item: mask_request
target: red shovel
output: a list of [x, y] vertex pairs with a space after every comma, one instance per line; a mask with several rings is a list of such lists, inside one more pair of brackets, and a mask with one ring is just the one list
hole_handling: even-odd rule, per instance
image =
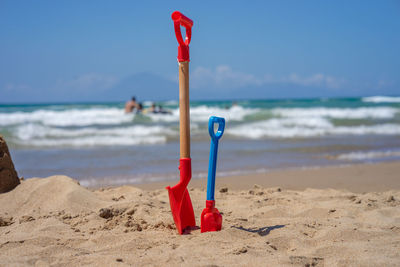
[[[189, 45], [191, 38], [191, 28], [193, 25], [193, 21], [177, 11], [172, 13], [172, 19], [174, 22], [175, 33], [179, 44], [178, 51], [179, 73], [179, 97], [180, 119], [180, 162], [179, 166], [180, 174], [180, 180], [178, 184], [172, 187], [166, 187], [169, 193], [170, 205], [175, 224], [179, 233], [182, 234], [186, 228], [191, 228], [196, 226], [194, 213], [190, 197], [187, 188], [188, 183], [190, 182], [191, 176], [190, 140], [189, 99]], [[181, 33], [181, 26], [186, 27], [186, 37], [184, 42]]]

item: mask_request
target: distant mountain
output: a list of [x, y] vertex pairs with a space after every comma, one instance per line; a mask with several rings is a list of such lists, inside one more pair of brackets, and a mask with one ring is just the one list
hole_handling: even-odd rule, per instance
[[[97, 88], [93, 86], [89, 88], [83, 89], [73, 86], [62, 88], [53, 87], [49, 85], [35, 88], [34, 87], [20, 88], [0, 88], [0, 103], [33, 103], [54, 102], [58, 103], [63, 102], [123, 102], [129, 100], [132, 96], [136, 96], [139, 101], [154, 101], [179, 100], [179, 87], [178, 83], [153, 73], [147, 72], [143, 72], [127, 76], [110, 88]], [[259, 86], [249, 86], [232, 88], [221, 85], [217, 88], [212, 86], [195, 87], [191, 82], [190, 93], [190, 100], [217, 100], [252, 99], [306, 98], [321, 97], [339, 97], [354, 96], [377, 95], [375, 88], [362, 89], [358, 88], [338, 89], [332, 89], [321, 87], [306, 86], [289, 84], [267, 84]], [[390, 93], [381, 90], [379, 94], [385, 94], [390, 95]]]

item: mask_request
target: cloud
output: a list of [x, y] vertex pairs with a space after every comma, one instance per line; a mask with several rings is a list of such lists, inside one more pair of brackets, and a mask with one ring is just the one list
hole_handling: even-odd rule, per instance
[[339, 79], [332, 76], [327, 75], [319, 73], [320, 74], [314, 74], [310, 76], [305, 76], [303, 77], [295, 73], [293, 73], [288, 76], [281, 79], [282, 82], [285, 82], [297, 85], [308, 86], [320, 87], [333, 88], [333, 89], [340, 88], [345, 83], [345, 79]]
[[190, 78], [194, 88], [206, 87], [206, 86], [235, 88], [255, 85], [257, 86], [262, 85], [263, 82], [252, 74], [249, 74], [232, 70], [231, 66], [223, 65], [219, 65], [214, 70], [207, 68], [201, 67], [197, 67], [191, 74]]
[[23, 91], [31, 89], [31, 87], [25, 84], [8, 83], [7, 83], [3, 86], [3, 90], [6, 92], [19, 91]]
[[72, 89], [87, 90], [89, 91], [93, 89], [98, 90], [104, 90], [112, 87], [118, 83], [119, 79], [112, 75], [108, 75], [96, 73], [88, 73], [78, 76], [73, 79], [65, 81], [59, 81], [57, 85], [58, 88], [65, 88]]
[[379, 80], [377, 84], [377, 88], [381, 89], [384, 88], [391, 87], [395, 85], [395, 81], [393, 80], [386, 80], [380, 79], [382, 80]]
[[341, 88], [347, 82], [343, 79], [337, 78], [332, 76], [319, 73], [306, 76], [302, 76], [296, 73], [282, 76], [275, 76], [271, 74], [266, 74], [260, 77], [253, 74], [246, 73], [233, 70], [230, 66], [225, 65], [221, 65], [213, 69], [202, 67], [197, 67], [191, 74], [191, 83], [193, 88], [202, 88], [206, 87], [219, 88], [238, 88], [250, 86], [259, 86], [271, 84], [290, 84], [303, 86], [320, 87], [324, 87], [334, 89]]

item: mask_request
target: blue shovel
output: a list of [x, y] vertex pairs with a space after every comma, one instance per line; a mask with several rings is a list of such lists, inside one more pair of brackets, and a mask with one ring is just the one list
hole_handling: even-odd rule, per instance
[[[221, 230], [222, 224], [222, 216], [219, 212], [215, 205], [214, 193], [215, 189], [215, 179], [217, 158], [218, 146], [218, 141], [222, 136], [224, 131], [225, 123], [225, 119], [220, 117], [212, 116], [209, 120], [208, 127], [209, 133], [211, 137], [211, 142], [209, 164], [207, 186], [207, 194], [206, 207], [203, 211], [201, 215], [201, 232], [217, 231]], [[214, 131], [214, 124], [218, 122], [218, 129], [216, 133]]]

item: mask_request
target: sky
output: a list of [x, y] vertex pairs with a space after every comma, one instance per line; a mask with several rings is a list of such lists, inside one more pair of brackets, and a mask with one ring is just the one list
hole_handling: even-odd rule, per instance
[[134, 95], [143, 100], [174, 100], [178, 95], [177, 43], [170, 14], [177, 9], [193, 20], [192, 39], [190, 46], [190, 99], [259, 99], [400, 95], [400, 1], [170, 1], [81, 1], [75, 0], [61, 1], [16, 1], [0, 0], [0, 103], [88, 102], [105, 101], [124, 101]]

